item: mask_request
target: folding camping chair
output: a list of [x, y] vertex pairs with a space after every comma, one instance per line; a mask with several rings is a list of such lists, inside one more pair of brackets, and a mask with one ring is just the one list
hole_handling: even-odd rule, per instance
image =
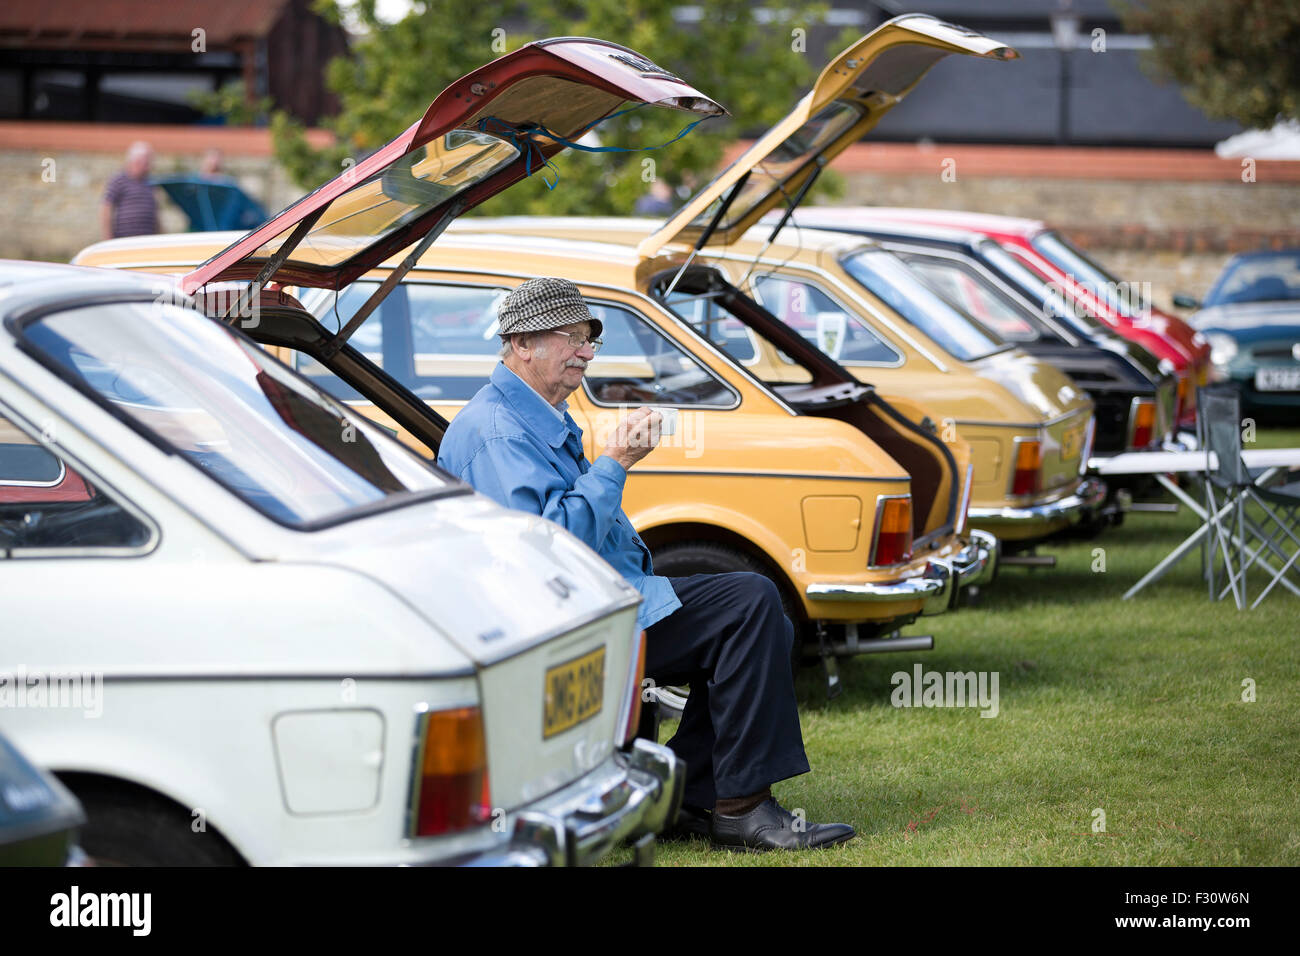
[[[1250, 607], [1255, 608], [1279, 581], [1291, 585], [1284, 577], [1292, 574], [1300, 581], [1300, 481], [1277, 488], [1261, 487], [1251, 475], [1242, 458], [1240, 395], [1235, 390], [1211, 387], [1199, 391], [1197, 434], [1211, 461], [1205, 475], [1206, 519], [1209, 532], [1204, 541], [1205, 569], [1211, 600], [1221, 599], [1230, 591], [1239, 610], [1245, 607], [1247, 599], [1247, 572], [1256, 565], [1270, 580]], [[1215, 568], [1218, 557], [1222, 557], [1227, 583], [1216, 592]], [[1282, 563], [1276, 568], [1270, 558]]]

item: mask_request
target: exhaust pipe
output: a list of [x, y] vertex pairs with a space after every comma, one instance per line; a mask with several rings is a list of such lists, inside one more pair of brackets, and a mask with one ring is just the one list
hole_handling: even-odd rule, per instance
[[1054, 568], [1057, 562], [1056, 555], [1041, 555], [1024, 554], [1022, 555], [1003, 555], [999, 564], [1005, 566], [1012, 566]]
[[887, 638], [874, 638], [849, 642], [845, 641], [829, 642], [831, 648], [835, 654], [844, 656], [871, 653], [903, 652], [914, 651], [928, 651], [933, 649], [934, 641], [933, 635], [916, 635], [912, 636]]

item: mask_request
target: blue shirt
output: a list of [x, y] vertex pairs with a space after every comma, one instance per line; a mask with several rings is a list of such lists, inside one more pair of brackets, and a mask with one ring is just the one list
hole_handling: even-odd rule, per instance
[[541, 516], [568, 530], [597, 552], [643, 596], [637, 623], [644, 630], [682, 606], [667, 578], [654, 575], [650, 552], [620, 507], [627, 471], [614, 459], [602, 455], [589, 465], [582, 451], [582, 431], [567, 412], [567, 402], [555, 408], [502, 362], [493, 371], [489, 381], [453, 419], [439, 449], [438, 464], [502, 505]]

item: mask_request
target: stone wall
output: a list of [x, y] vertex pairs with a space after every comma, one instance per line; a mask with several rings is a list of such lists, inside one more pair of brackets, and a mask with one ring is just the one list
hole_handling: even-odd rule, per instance
[[[833, 165], [845, 189], [838, 203], [933, 207], [1008, 214], [1046, 220], [1061, 229], [1124, 280], [1151, 283], [1157, 303], [1167, 308], [1173, 291], [1202, 296], [1231, 252], [1267, 245], [1300, 245], [1300, 163], [1261, 161], [1251, 173], [1257, 181], [1244, 183], [1240, 160], [1219, 160], [1207, 151], [1093, 149], [861, 143], [852, 146]], [[99, 237], [98, 209], [105, 183], [120, 167], [125, 146], [134, 138], [151, 139], [157, 150], [155, 172], [195, 170], [203, 147], [216, 144], [225, 150], [227, 171], [271, 212], [282, 208], [302, 194], [274, 163], [266, 130], [191, 127], [126, 129], [102, 125], [0, 123], [0, 175], [6, 185], [0, 209], [0, 257], [66, 260]], [[176, 232], [187, 227], [178, 209], [163, 208], [162, 228]]]
[[[0, 257], [65, 261], [100, 238], [99, 207], [107, 180], [122, 168], [123, 156], [119, 153], [0, 149], [0, 181], [4, 182], [4, 200], [0, 204]], [[271, 211], [281, 209], [300, 194], [268, 156], [226, 156], [225, 171], [236, 179], [245, 191]], [[156, 174], [196, 170], [199, 154], [156, 154], [153, 169]], [[179, 210], [160, 196], [160, 218], [163, 231], [185, 231], [188, 222]]]
[[1182, 291], [1201, 298], [1231, 253], [1261, 246], [1300, 246], [1300, 183], [1229, 182], [1016, 178], [1000, 176], [961, 177], [944, 183], [938, 175], [853, 173], [842, 176], [846, 193], [835, 204], [930, 207], [1000, 214], [1046, 220], [1067, 235], [1120, 278], [1134, 282], [1150, 282], [1157, 306], [1171, 309], [1170, 294]]

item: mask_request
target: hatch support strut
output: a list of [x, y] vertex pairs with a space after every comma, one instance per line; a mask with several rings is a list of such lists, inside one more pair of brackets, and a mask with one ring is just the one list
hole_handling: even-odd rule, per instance
[[745, 172], [737, 181], [719, 207], [713, 218], [697, 240], [690, 254], [670, 283], [666, 290], [662, 294], [662, 299], [666, 302], [668, 297], [672, 292], [684, 273], [711, 236], [716, 230], [732, 203], [746, 183], [753, 169]]
[[399, 282], [404, 278], [433, 243], [464, 208], [464, 203], [454, 202], [448, 206], [439, 224], [428, 232], [394, 270], [384, 280], [348, 321], [322, 348], [323, 357], [331, 357], [339, 351], [351, 336], [382, 302]]
[[304, 218], [275, 253], [271, 255], [249, 287], [239, 295], [229, 311], [223, 316], [221, 321], [226, 324], [231, 324], [234, 318], [244, 316], [254, 300], [259, 297], [262, 289], [324, 213], [326, 206]]
[[789, 202], [783, 214], [752, 261], [748, 270], [737, 286], [741, 288], [745, 287], [756, 265], [773, 243], [820, 174], [827, 164], [824, 158], [819, 154], [814, 157], [816, 166]]

